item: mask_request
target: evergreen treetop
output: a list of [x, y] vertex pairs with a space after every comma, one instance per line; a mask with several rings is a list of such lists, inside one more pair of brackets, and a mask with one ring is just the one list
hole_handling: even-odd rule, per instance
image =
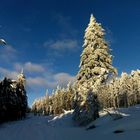
[[77, 75], [77, 80], [76, 84], [77, 88], [79, 91], [83, 91], [88, 89], [92, 87], [95, 90], [97, 86], [105, 82], [110, 75], [117, 74], [117, 70], [112, 66], [112, 55], [110, 54], [110, 50], [106, 41], [105, 40], [104, 36], [105, 34], [104, 30], [101, 25], [101, 24], [96, 22], [96, 20], [93, 15], [91, 15], [89, 24], [85, 31], [84, 42], [83, 47], [84, 49], [81, 55], [81, 59], [79, 67], [80, 67], [80, 69]]

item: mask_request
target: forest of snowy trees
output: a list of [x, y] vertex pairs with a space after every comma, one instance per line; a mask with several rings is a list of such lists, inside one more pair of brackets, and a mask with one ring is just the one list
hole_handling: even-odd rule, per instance
[[25, 118], [26, 114], [27, 106], [27, 98], [25, 88], [25, 78], [22, 72], [20, 75], [19, 73], [17, 80], [13, 80], [6, 78], [0, 82], [0, 122], [15, 120]]
[[112, 107], [116, 108], [123, 107], [127, 107], [138, 104], [140, 103], [140, 70], [136, 70], [138, 71], [133, 71], [129, 74], [126, 73], [122, 73], [121, 76], [111, 80], [112, 81], [108, 83], [99, 87], [98, 91], [98, 95], [100, 102], [101, 109], [102, 108], [108, 108]]
[[93, 15], [91, 15], [89, 24], [85, 31], [84, 42], [83, 47], [83, 51], [81, 55], [81, 58], [79, 67], [80, 69], [76, 77], [76, 80], [73, 85], [68, 84], [67, 88], [62, 88], [58, 87], [49, 97], [48, 92], [44, 97], [35, 100], [32, 106], [32, 110], [35, 114], [44, 115], [55, 115], [63, 113], [65, 110], [69, 110], [74, 109], [73, 118], [78, 125], [86, 125], [99, 117], [99, 110], [105, 109], [113, 107], [113, 108], [126, 107], [134, 105], [140, 103], [140, 70], [133, 71], [129, 74], [123, 72], [119, 78], [117, 73], [117, 69], [112, 66], [112, 60], [113, 56], [111, 54], [111, 50], [108, 45], [107, 41], [105, 39], [105, 31], [102, 27], [100, 23], [97, 23]]
[[[113, 108], [128, 107], [140, 103], [140, 70], [133, 71], [129, 74], [124, 72], [118, 77], [117, 69], [112, 65], [112, 61], [113, 57], [111, 54], [111, 50], [109, 47], [108, 43], [105, 39], [105, 31], [102, 27], [100, 23], [97, 23], [93, 15], [91, 15], [89, 24], [85, 31], [83, 49], [80, 60], [79, 71], [76, 76], [75, 82], [71, 84], [69, 83], [66, 88], [58, 86], [50, 95], [47, 90], [44, 97], [35, 100], [32, 105], [32, 112], [36, 115], [57, 115], [69, 110], [73, 110], [73, 120], [79, 125], [86, 125], [100, 117], [99, 115], [99, 111], [104, 109]], [[13, 120], [25, 117], [26, 112], [27, 108], [27, 98], [25, 88], [25, 77], [22, 72], [18, 77], [16, 81], [11, 80], [6, 78], [0, 82], [0, 122], [9, 120]]]
[[32, 111], [34, 112], [35, 116], [36, 114], [41, 115], [41, 114], [44, 115], [55, 115], [59, 114], [64, 113], [65, 110], [70, 110], [74, 108], [74, 90], [71, 84], [69, 83], [67, 86], [67, 88], [62, 88], [58, 86], [56, 90], [52, 92], [52, 93], [49, 97], [48, 92], [49, 91], [47, 91], [45, 96], [39, 99], [35, 100], [32, 106]]

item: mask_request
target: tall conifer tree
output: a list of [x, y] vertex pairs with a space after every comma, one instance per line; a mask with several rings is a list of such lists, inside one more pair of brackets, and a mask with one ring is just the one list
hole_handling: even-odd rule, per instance
[[[99, 116], [98, 112], [99, 108], [98, 102], [95, 103], [95, 99], [98, 101], [96, 94], [96, 91], [100, 85], [106, 82], [108, 78], [112, 75], [117, 74], [117, 70], [112, 66], [112, 55], [110, 54], [110, 50], [104, 36], [105, 34], [104, 30], [101, 25], [101, 24], [96, 22], [95, 18], [91, 15], [89, 24], [85, 31], [83, 50], [82, 55], [81, 53], [80, 69], [77, 75], [76, 86], [77, 93], [76, 94], [77, 97], [76, 102], [77, 102], [75, 107], [74, 118], [77, 121], [79, 121], [79, 124], [85, 124], [99, 117]], [[89, 92], [90, 90], [90, 95], [93, 94], [93, 100], [88, 103]], [[92, 106], [95, 109], [88, 109]]]
[[112, 65], [112, 55], [110, 55], [110, 50], [104, 36], [105, 34], [104, 30], [101, 25], [101, 24], [96, 22], [95, 18], [91, 15], [89, 24], [85, 31], [84, 41], [83, 48], [84, 49], [81, 55], [80, 68], [80, 69], [77, 75], [77, 83], [76, 83], [78, 90], [83, 91], [87, 90], [91, 87], [95, 90], [97, 86], [105, 82], [110, 75], [118, 73], [117, 72], [117, 71]]

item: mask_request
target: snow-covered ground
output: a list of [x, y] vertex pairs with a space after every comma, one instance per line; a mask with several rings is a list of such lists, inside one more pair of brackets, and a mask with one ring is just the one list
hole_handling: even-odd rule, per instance
[[[21, 121], [5, 123], [0, 125], [0, 140], [94, 140], [100, 140], [104, 139], [113, 140], [139, 140], [140, 138], [140, 105], [139, 105], [125, 109], [118, 110], [122, 113], [123, 117], [122, 119], [116, 120], [114, 121], [110, 116], [105, 113], [101, 113], [101, 117], [94, 122], [96, 128], [88, 130], [87, 131], [85, 127], [76, 127], [71, 119], [72, 115], [72, 111], [66, 112], [65, 114], [52, 118], [54, 117], [50, 117], [36, 116], [31, 115], [26, 119]], [[120, 130], [124, 132], [122, 133], [115, 133], [113, 132], [117, 130]]]

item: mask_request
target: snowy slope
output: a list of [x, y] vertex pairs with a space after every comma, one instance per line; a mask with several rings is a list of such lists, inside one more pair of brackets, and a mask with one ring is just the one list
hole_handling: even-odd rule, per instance
[[[102, 113], [100, 118], [93, 123], [96, 125], [96, 128], [88, 130], [87, 130], [83, 127], [78, 127], [74, 125], [72, 120], [71, 119], [72, 115], [72, 111], [66, 112], [62, 115], [53, 118], [53, 117], [34, 116], [30, 116], [26, 119], [21, 121], [7, 123], [0, 125], [0, 140], [94, 140], [100, 140], [104, 139], [113, 140], [131, 140], [132, 138], [135, 140], [139, 140], [140, 138], [140, 105], [136, 105], [138, 106], [127, 108], [129, 109], [120, 109], [119, 111], [123, 114], [123, 118], [115, 121], [108, 115], [106, 113]], [[122, 133], [116, 133], [118, 134], [112, 133], [117, 130], [121, 130], [125, 132]]]

